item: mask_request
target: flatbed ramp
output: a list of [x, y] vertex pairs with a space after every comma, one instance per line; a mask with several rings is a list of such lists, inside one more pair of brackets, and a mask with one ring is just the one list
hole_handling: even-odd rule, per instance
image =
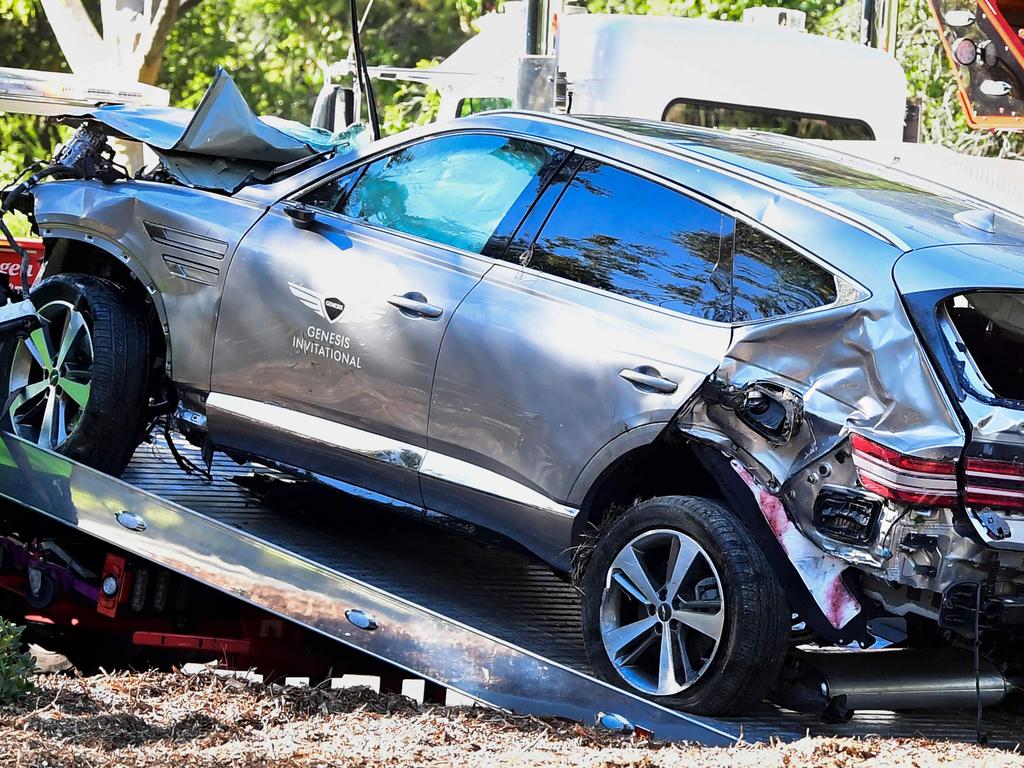
[[[753, 717], [717, 721], [675, 713], [591, 678], [579, 633], [579, 602], [576, 590], [531, 558], [390, 512], [357, 498], [284, 478], [273, 471], [240, 466], [218, 455], [209, 480], [182, 472], [162, 441], [141, 446], [121, 483], [6, 435], [0, 437], [16, 471], [0, 471], [0, 495], [401, 667], [487, 703], [522, 713], [563, 716], [592, 723], [599, 712], [616, 714], [662, 738], [724, 745], [741, 736], [748, 741], [798, 738], [806, 734], [912, 736], [972, 741], [977, 737], [973, 713], [945, 712], [914, 713], [860, 712], [848, 723], [828, 726], [815, 718], [767, 706]], [[985, 727], [994, 743], [1013, 747], [1023, 730], [1020, 718], [1001, 711], [986, 714]], [[359, 624], [367, 617], [379, 626], [372, 630], [357, 629], [350, 616]], [[182, 449], [197, 464], [197, 453]]]

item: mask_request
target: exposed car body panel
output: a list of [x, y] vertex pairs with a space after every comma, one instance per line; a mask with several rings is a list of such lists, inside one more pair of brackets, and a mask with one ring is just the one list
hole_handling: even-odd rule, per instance
[[[993, 390], [972, 358], [974, 351], [956, 329], [946, 306], [949, 296], [977, 292], [1018, 305], [1024, 290], [1024, 251], [1019, 247], [976, 245], [960, 245], [925, 249], [908, 253], [898, 261], [894, 270], [894, 279], [917, 317], [922, 332], [928, 340], [936, 363], [954, 394], [959, 409], [970, 429], [966, 456], [995, 460], [1010, 476], [981, 475], [982, 485], [991, 484], [997, 493], [1013, 498], [1018, 492], [1012, 476], [1014, 468], [1024, 460], [1024, 401]], [[967, 516], [980, 540], [995, 549], [1024, 553], [1024, 520], [1017, 514], [1000, 515], [996, 529], [981, 522], [984, 506], [967, 504]], [[989, 325], [1019, 325], [1019, 307], [1013, 305], [1001, 307], [995, 304], [986, 307]], [[1019, 369], [1019, 348], [1005, 344], [995, 353], [1009, 370]], [[973, 484], [972, 467], [967, 466], [967, 485]], [[999, 336], [993, 336], [993, 343], [999, 345]], [[1005, 531], [997, 533], [998, 526], [1005, 526]]]
[[[340, 218], [326, 217], [316, 231], [297, 230], [278, 206], [260, 221], [244, 241], [231, 266], [215, 347], [212, 387], [213, 392], [266, 401], [413, 446], [426, 448], [429, 393], [441, 340], [457, 306], [491, 265], [487, 259], [393, 236]], [[389, 302], [414, 291], [442, 310], [437, 318], [414, 316]], [[410, 480], [399, 480], [394, 495], [409, 503], [421, 503], [415, 473]], [[334, 298], [342, 307], [333, 321], [326, 315], [322, 302]], [[298, 444], [291, 446], [292, 463], [303, 466], [305, 450]], [[376, 479], [386, 487], [391, 468], [384, 466]], [[400, 460], [398, 473], [404, 476], [409, 468]], [[216, 431], [220, 425], [216, 417], [210, 426]]]

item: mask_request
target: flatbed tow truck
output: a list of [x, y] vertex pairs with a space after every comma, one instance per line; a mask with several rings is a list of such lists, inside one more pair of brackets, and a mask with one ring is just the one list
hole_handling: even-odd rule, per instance
[[[0, 433], [0, 591], [26, 605], [25, 621], [54, 628], [94, 627], [146, 647], [190, 649], [213, 658], [272, 659], [279, 668], [299, 667], [307, 650], [296, 628], [319, 634], [340, 659], [348, 648], [482, 704], [529, 715], [562, 717], [601, 727], [711, 745], [798, 738], [806, 734], [916, 736], [970, 741], [986, 732], [989, 743], [1012, 747], [1020, 743], [1024, 716], [997, 706], [1007, 694], [1007, 680], [981, 662], [970, 672], [928, 650], [820, 649], [800, 657], [821, 674], [821, 695], [835, 707], [804, 714], [769, 704], [744, 719], [713, 719], [676, 712], [592, 677], [581, 641], [578, 592], [535, 560], [446, 527], [451, 521], [407, 519], [379, 509], [366, 510], [367, 500], [336, 494], [325, 504], [315, 494], [335, 494], [260, 466], [238, 465], [219, 455], [209, 464], [194, 448], [178, 447], [171, 434], [144, 443], [120, 480], [6, 433]], [[24, 302], [0, 306], [0, 333], [23, 328], [33, 314]], [[241, 627], [219, 620], [243, 603], [256, 619]], [[259, 617], [270, 615], [280, 626], [271, 631]], [[190, 589], [205, 596], [191, 602], [183, 597]]]
[[[368, 517], [364, 500], [313, 487], [261, 467], [239, 466], [219, 456], [206, 477], [180, 468], [202, 460], [197, 451], [157, 439], [142, 445], [122, 479], [113, 478], [5, 433], [0, 433], [0, 516], [5, 537], [1, 588], [23, 595], [34, 621], [61, 621], [46, 614], [61, 592], [73, 593], [83, 615], [89, 612], [143, 644], [162, 644], [207, 651], [210, 657], [247, 649], [250, 640], [146, 630], [154, 614], [168, 613], [167, 579], [184, 577], [484, 704], [524, 714], [562, 717], [619, 730], [653, 734], [655, 738], [713, 745], [798, 738], [806, 734], [916, 736], [971, 741], [978, 737], [976, 712], [934, 709], [895, 713], [885, 709], [886, 685], [873, 686], [856, 651], [841, 651], [848, 680], [836, 675], [830, 682], [859, 711], [847, 722], [832, 722], [768, 705], [751, 717], [721, 721], [676, 712], [592, 678], [579, 637], [577, 592], [542, 565], [520, 555], [440, 527], [382, 511]], [[983, 722], [990, 743], [1013, 748], [1020, 739], [1024, 717], [999, 709], [989, 709]], [[949, 680], [920, 678], [920, 694], [940, 702]], [[277, 659], [299, 658], [301, 653], [287, 633], [278, 635]], [[326, 505], [308, 502], [317, 493], [334, 495], [329, 519], [313, 511]], [[982, 703], [998, 700], [983, 668], [979, 680]]]

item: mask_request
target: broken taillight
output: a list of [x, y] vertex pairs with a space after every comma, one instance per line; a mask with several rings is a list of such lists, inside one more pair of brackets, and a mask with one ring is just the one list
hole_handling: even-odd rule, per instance
[[968, 457], [965, 462], [965, 474], [964, 503], [969, 506], [981, 506], [1008, 509], [1024, 509], [1024, 465], [1013, 462], [975, 457]]
[[958, 502], [957, 470], [956, 461], [932, 460], [908, 456], [874, 442], [858, 434], [851, 436], [852, 456], [860, 480], [865, 488], [883, 497], [900, 503], [950, 506]]

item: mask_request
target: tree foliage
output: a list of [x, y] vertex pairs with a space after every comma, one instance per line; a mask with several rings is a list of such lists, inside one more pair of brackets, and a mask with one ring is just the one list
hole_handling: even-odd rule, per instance
[[23, 649], [22, 637], [23, 629], [0, 617], [0, 704], [8, 704], [24, 696], [32, 690], [32, 676], [36, 671], [35, 659]]
[[[157, 83], [171, 91], [173, 104], [195, 107], [219, 63], [227, 68], [257, 112], [307, 121], [323, 80], [322, 65], [347, 58], [349, 46], [348, 0], [188, 0], [168, 39]], [[955, 84], [924, 0], [906, 0], [901, 12], [897, 56], [907, 73], [909, 95], [923, 101], [922, 139], [974, 154], [1021, 156], [1024, 143], [1017, 134], [969, 131], [956, 99]], [[367, 17], [364, 43], [371, 63], [400, 66], [423, 66], [453, 51], [472, 34], [471, 20], [494, 5], [494, 0], [374, 0]], [[0, 0], [0, 65], [45, 70], [68, 71], [42, 9], [41, 0]], [[0, 120], [0, 179], [7, 179], [28, 160], [50, 154], [63, 134], [35, 118], [7, 116]], [[764, 4], [766, 0], [586, 0], [590, 11], [696, 16], [738, 20], [746, 8]], [[431, 119], [438, 106], [438, 94], [415, 84], [377, 84], [386, 132]], [[859, 0], [781, 0], [775, 4], [806, 12], [810, 31], [844, 39], [855, 39], [859, 32]], [[85, 0], [91, 16], [99, 19], [99, 0]], [[368, 0], [359, 0], [361, 10]]]

